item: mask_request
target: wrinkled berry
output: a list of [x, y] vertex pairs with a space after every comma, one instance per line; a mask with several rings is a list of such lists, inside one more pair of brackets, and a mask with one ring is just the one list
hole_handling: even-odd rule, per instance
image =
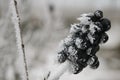
[[88, 48], [91, 44], [89, 40], [87, 39], [89, 38], [82, 37], [78, 37], [80, 38], [76, 38], [75, 41], [75, 45], [76, 45], [78, 49], [83, 49], [84, 50]]

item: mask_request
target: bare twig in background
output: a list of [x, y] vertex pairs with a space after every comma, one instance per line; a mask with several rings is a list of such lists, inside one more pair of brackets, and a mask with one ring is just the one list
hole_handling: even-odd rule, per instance
[[27, 64], [25, 52], [23, 41], [22, 36], [20, 29], [20, 18], [18, 13], [17, 2], [16, 0], [10, 0], [10, 7], [12, 14], [12, 20], [15, 28], [16, 38], [17, 47], [18, 49], [18, 53], [23, 55], [24, 63], [25, 68], [26, 80], [29, 80], [29, 77]]

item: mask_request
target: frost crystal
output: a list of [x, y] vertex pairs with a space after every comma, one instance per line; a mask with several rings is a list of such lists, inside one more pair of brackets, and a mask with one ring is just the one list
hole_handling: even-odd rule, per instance
[[74, 33], [73, 34], [80, 31], [81, 29], [80, 25], [78, 24], [74, 24], [72, 25], [71, 26], [70, 33]]
[[82, 14], [81, 17], [80, 17], [76, 19], [80, 20], [80, 24], [81, 23], [88, 25], [91, 23], [90, 19], [91, 21], [90, 17], [87, 17], [93, 14], [90, 13], [88, 14]]
[[78, 38], [77, 37], [75, 43], [77, 47], [77, 48], [81, 48], [82, 47], [81, 44], [83, 41], [82, 39]]

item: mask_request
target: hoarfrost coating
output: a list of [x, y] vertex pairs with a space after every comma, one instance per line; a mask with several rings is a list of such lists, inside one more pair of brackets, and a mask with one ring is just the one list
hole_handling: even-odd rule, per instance
[[[103, 12], [99, 10], [95, 11], [94, 13], [83, 14], [77, 19], [81, 22], [73, 24], [71, 26], [69, 35], [63, 40], [62, 39], [61, 48], [58, 52], [58, 62], [60, 63], [64, 63], [67, 59], [67, 61], [71, 61], [70, 62], [73, 67], [72, 73], [77, 74], [81, 71], [88, 65], [92, 68], [94, 69], [98, 68], [99, 64], [99, 61], [96, 55], [96, 54], [99, 50], [100, 49], [99, 44], [105, 42], [103, 43], [107, 42], [108, 38], [108, 36], [105, 32], [110, 29], [110, 27], [111, 25], [109, 20], [107, 18], [106, 21], [103, 17]], [[105, 20], [103, 23], [103, 19]]]

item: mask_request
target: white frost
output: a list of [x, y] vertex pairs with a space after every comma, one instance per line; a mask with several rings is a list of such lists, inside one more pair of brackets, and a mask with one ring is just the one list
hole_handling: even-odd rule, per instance
[[14, 25], [16, 35], [16, 39], [17, 43], [16, 41], [17, 45], [18, 51], [21, 55], [22, 51], [21, 40], [21, 37], [19, 25], [19, 20], [17, 16], [16, 9], [15, 10], [14, 0], [10, 0], [10, 6], [9, 7], [12, 14], [12, 21]]
[[92, 44], [94, 43], [95, 37], [94, 39], [90, 33], [89, 32], [88, 37], [89, 39]]
[[86, 16], [90, 16], [94, 14], [90, 13], [88, 14], [83, 14], [78, 18], [76, 19], [79, 20], [81, 24], [85, 24], [86, 25], [87, 24], [88, 26], [91, 22], [90, 19], [91, 18]]
[[95, 33], [95, 29], [99, 30], [101, 29], [92, 22], [90, 25], [90, 31], [93, 35]]
[[59, 80], [60, 76], [67, 70], [68, 70], [70, 65], [69, 61], [66, 61], [59, 66], [53, 70], [52, 71], [50, 74], [50, 78], [49, 76], [48, 80]]
[[72, 54], [76, 54], [77, 51], [76, 50], [74, 47], [70, 46], [68, 50], [68, 51], [72, 56]]
[[71, 24], [70, 33], [75, 33], [80, 31], [81, 29], [82, 28], [76, 26], [80, 24], [73, 24], [72, 26]]
[[90, 33], [89, 32], [88, 37], [91, 43], [93, 44], [95, 39], [92, 35], [96, 33], [95, 32], [96, 30], [94, 29], [100, 30], [101, 29], [92, 22], [90, 25], [90, 29], [89, 27]]
[[81, 44], [83, 40], [79, 38], [76, 38], [75, 43], [78, 48], [81, 48]]
[[64, 43], [69, 46], [72, 45], [73, 41], [72, 35], [69, 35], [68, 37], [64, 39]]
[[[22, 44], [21, 34], [20, 27], [20, 23], [19, 16], [17, 12], [17, 7], [15, 5], [15, 1], [17, 0], [13, 1], [15, 0], [10, 0], [10, 3], [9, 8], [11, 12], [12, 15], [11, 16], [13, 24], [15, 29], [16, 37], [16, 44], [18, 49], [17, 50], [19, 54], [17, 55], [20, 57], [22, 57], [22, 62], [25, 64], [23, 64], [25, 69], [22, 75], [19, 76], [22, 78], [22, 80], [26, 80], [24, 79], [29, 80], [28, 75], [27, 65], [25, 56], [23, 55], [25, 55], [23, 51]], [[26, 76], [25, 77], [25, 75], [26, 75]]]

